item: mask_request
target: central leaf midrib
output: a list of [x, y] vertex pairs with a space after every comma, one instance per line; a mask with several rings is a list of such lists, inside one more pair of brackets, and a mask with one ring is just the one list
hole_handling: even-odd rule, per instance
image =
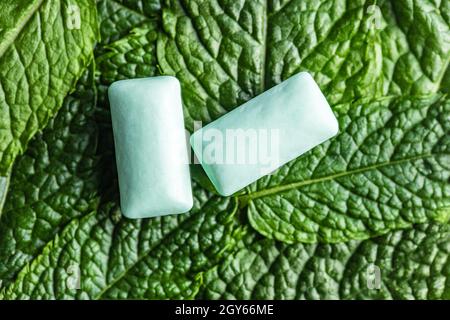
[[259, 198], [281, 193], [302, 187], [308, 185], [319, 183], [332, 180], [356, 174], [360, 174], [366, 172], [374, 170], [378, 170], [384, 167], [398, 165], [408, 162], [423, 159], [434, 156], [434, 153], [428, 153], [424, 154], [386, 162], [376, 164], [369, 166], [347, 171], [345, 171], [322, 177], [301, 181], [291, 183], [260, 190], [255, 192], [246, 194], [238, 197], [242, 205], [246, 205], [249, 201], [254, 200]]

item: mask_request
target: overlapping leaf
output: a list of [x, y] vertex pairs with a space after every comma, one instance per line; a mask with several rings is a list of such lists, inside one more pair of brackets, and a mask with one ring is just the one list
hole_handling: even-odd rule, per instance
[[0, 278], [4, 280], [9, 279], [40, 251], [45, 244], [68, 222], [96, 208], [100, 181], [97, 153], [98, 130], [94, 117], [96, 98], [94, 82], [94, 70], [93, 65], [80, 80], [74, 93], [66, 98], [58, 115], [50, 121], [46, 129], [31, 141], [25, 154], [18, 158], [13, 168], [3, 213], [0, 220]]
[[36, 0], [26, 3], [18, 3], [11, 1], [3, 2], [0, 6], [0, 124], [0, 176], [6, 175], [15, 157], [24, 151], [27, 144], [36, 132], [43, 128], [61, 106], [64, 98], [84, 71], [92, 57], [92, 52], [97, 36], [97, 18], [94, 0], [55, 1]]
[[107, 52], [99, 56], [97, 60], [99, 70], [101, 70], [100, 77], [101, 84], [108, 85], [115, 81], [126, 79], [144, 77], [150, 76], [156, 74], [156, 44], [157, 34], [155, 22], [144, 23], [140, 28], [133, 29], [129, 35], [111, 44], [107, 48]]
[[[173, 1], [103, 0], [97, 2], [102, 43], [96, 48], [100, 102], [94, 112], [95, 91], [92, 85], [92, 73], [84, 78], [46, 130], [35, 138], [13, 168], [3, 216], [0, 221], [0, 276], [6, 286], [1, 292], [2, 298], [75, 298], [79, 299], [142, 298], [363, 298], [450, 299], [448, 225], [427, 224], [415, 225], [433, 220], [444, 222], [449, 219], [449, 101], [443, 94], [418, 98], [406, 96], [448, 91], [450, 46], [449, 1], [401, 0], [318, 0], [276, 0], [272, 1], [220, 0]], [[194, 120], [210, 121], [299, 71], [311, 72], [332, 104], [344, 103], [334, 109], [340, 120], [342, 132], [339, 136], [249, 187], [243, 196], [227, 199], [216, 196], [194, 184], [194, 207], [190, 214], [135, 221], [122, 218], [119, 211], [111, 127], [105, 92], [109, 84], [119, 79], [151, 76], [159, 73], [176, 75], [182, 84], [186, 123], [190, 130]], [[25, 32], [51, 1], [43, 1], [40, 9], [34, 3], [17, 6], [18, 16], [32, 19], [18, 31]], [[51, 111], [41, 107], [30, 124], [33, 133], [40, 129], [60, 106], [49, 103]], [[384, 233], [382, 237], [336, 244], [288, 244], [279, 242], [334, 242], [372, 237]], [[246, 218], [236, 219], [238, 204], [254, 228], [248, 228]], [[57, 54], [67, 51], [45, 38], [38, 40], [58, 48]], [[377, 280], [375, 269], [381, 272], [381, 288], [376, 290]], [[3, 26], [15, 28], [13, 20], [2, 20]], [[13, 39], [11, 33], [0, 32], [0, 39]], [[41, 87], [55, 89], [51, 84], [40, 81]], [[1, 79], [14, 79], [9, 74], [1, 74]], [[0, 191], [7, 180], [0, 177]], [[399, 94], [404, 98], [380, 97]], [[84, 5], [91, 0], [77, 0]]]
[[282, 167], [276, 174], [262, 178], [249, 188], [243, 200], [248, 203], [248, 213], [250, 221], [257, 230], [266, 236], [287, 242], [338, 242], [353, 239], [364, 239], [396, 229], [408, 227], [415, 223], [424, 223], [430, 220], [445, 222], [450, 219], [450, 123], [447, 118], [450, 111], [450, 101], [438, 96], [419, 99], [388, 98], [369, 104], [342, 105], [334, 108], [339, 120], [340, 134], [335, 138], [315, 148], [303, 156]]
[[196, 295], [201, 284], [198, 274], [214, 266], [220, 258], [234, 247], [235, 238], [234, 229], [237, 204], [235, 200], [215, 198], [197, 189], [194, 209], [190, 214], [178, 215], [144, 220], [112, 219], [109, 211], [93, 213], [72, 221], [55, 240], [45, 247], [42, 253], [36, 257], [34, 261], [20, 272], [16, 280], [0, 294], [3, 299], [29, 298], [36, 299], [66, 299], [70, 298], [87, 299], [101, 299], [124, 298], [130, 299], [157, 298], [191, 298]]
[[250, 1], [166, 0], [163, 5], [162, 24], [165, 32], [160, 35], [158, 42], [158, 61], [163, 73], [176, 75], [182, 83], [187, 125], [191, 130], [193, 120], [210, 121], [299, 71], [310, 71], [331, 103], [344, 102], [363, 97], [377, 97], [389, 94], [427, 94], [439, 91], [444, 73], [448, 65], [450, 53], [450, 37], [449, 24], [444, 10], [448, 5], [419, 0], [386, 0], [375, 3], [366, 0], [274, 1]]
[[354, 241], [338, 244], [305, 244], [287, 245], [256, 237], [249, 236], [240, 250], [226, 258], [225, 262], [207, 272], [203, 277], [205, 285], [199, 297], [213, 299], [428, 299], [450, 299], [450, 271], [449, 267], [450, 247], [450, 229], [449, 225], [424, 224], [409, 230], [393, 232], [381, 237], [363, 241]]
[[97, 3], [101, 37], [101, 44], [103, 45], [111, 43], [124, 37], [134, 28], [155, 18], [160, 7], [159, 1], [136, 1], [102, 0]]

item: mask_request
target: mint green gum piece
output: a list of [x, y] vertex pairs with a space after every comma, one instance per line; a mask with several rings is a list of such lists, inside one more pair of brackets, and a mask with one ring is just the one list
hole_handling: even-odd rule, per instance
[[[311, 75], [305, 72], [301, 72], [270, 89], [197, 131], [191, 137], [190, 142], [196, 155], [208, 176], [220, 194], [226, 196], [233, 194], [290, 161], [329, 139], [338, 133], [338, 123], [328, 103]], [[270, 138], [273, 129], [278, 132], [278, 144], [270, 144], [271, 139], [267, 138], [267, 150], [277, 150], [278, 157], [272, 157], [270, 162], [257, 156], [257, 162], [248, 160], [238, 162], [237, 153], [246, 154], [252, 153], [250, 143], [237, 145], [229, 150], [235, 150], [232, 156], [228, 150], [231, 142], [227, 137], [227, 131], [231, 129], [235, 133], [237, 128], [246, 133], [265, 131]], [[217, 161], [217, 153], [223, 153], [222, 162]], [[233, 163], [226, 160], [228, 156], [237, 160]], [[221, 137], [217, 137], [219, 132]]]
[[115, 82], [110, 86], [108, 92], [111, 110], [120, 193], [121, 210], [124, 216], [131, 218], [145, 218], [187, 212], [193, 207], [193, 201], [189, 169], [187, 147], [182, 108], [180, 84], [176, 78], [167, 76], [148, 78], [124, 80]]

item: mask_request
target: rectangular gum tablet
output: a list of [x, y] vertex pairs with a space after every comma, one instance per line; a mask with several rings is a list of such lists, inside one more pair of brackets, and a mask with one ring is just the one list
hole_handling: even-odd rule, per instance
[[181, 98], [180, 85], [176, 78], [168, 76], [125, 80], [113, 83], [108, 90], [114, 136], [119, 183], [121, 208], [123, 214], [130, 218], [143, 218], [182, 213], [190, 210], [193, 204], [186, 139]]
[[338, 123], [328, 103], [313, 78], [306, 71], [295, 75], [263, 93], [192, 134], [190, 141], [196, 155], [213, 184], [221, 195], [228, 196], [240, 190], [248, 185], [334, 136], [338, 133]]

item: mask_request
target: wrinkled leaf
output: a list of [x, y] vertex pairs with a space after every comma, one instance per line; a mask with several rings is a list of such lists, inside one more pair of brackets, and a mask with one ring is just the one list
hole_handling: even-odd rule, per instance
[[265, 236], [287, 242], [337, 242], [355, 239], [364, 239], [385, 233], [390, 230], [409, 227], [416, 223], [424, 223], [430, 220], [446, 222], [450, 219], [450, 123], [447, 118], [450, 113], [450, 101], [439, 96], [420, 99], [388, 98], [370, 103], [360, 103], [341, 105], [334, 109], [339, 121], [339, 135], [279, 169], [274, 175], [264, 177], [248, 188], [248, 194], [241, 199], [248, 204], [248, 216], [253, 227]]
[[[31, 298], [36, 299], [66, 299], [70, 298], [87, 299], [110, 299], [114, 298], [143, 299], [191, 298], [195, 296], [201, 284], [198, 274], [214, 266], [220, 258], [234, 247], [233, 230], [235, 222], [234, 217], [237, 207], [236, 200], [213, 198], [198, 191], [195, 206], [190, 214], [178, 215], [152, 219], [132, 220], [122, 218], [114, 221], [107, 212], [96, 212], [72, 221], [33, 261], [20, 272], [16, 280], [0, 294], [3, 299]], [[75, 274], [77, 281], [71, 282]]]
[[207, 272], [203, 277], [204, 285], [199, 297], [213, 299], [450, 299], [450, 271], [448, 267], [450, 252], [450, 229], [449, 225], [425, 224], [406, 231], [396, 231], [378, 238], [362, 241], [355, 241], [339, 244], [305, 244], [287, 245], [256, 237], [248, 236], [242, 248], [226, 258], [225, 262]]
[[99, 175], [97, 154], [98, 129], [94, 119], [96, 96], [92, 66], [81, 78], [74, 93], [66, 98], [62, 107], [56, 117], [49, 121], [47, 128], [30, 142], [24, 155], [18, 157], [12, 171], [9, 190], [0, 222], [0, 278], [5, 280], [10, 278], [28, 262], [59, 230], [63, 226], [73, 219], [87, 213], [95, 208], [98, 202]]
[[72, 89], [91, 59], [93, 47], [97, 37], [97, 18], [94, 0], [67, 0], [61, 1], [35, 0], [26, 4], [18, 4], [11, 1], [3, 2], [0, 7], [0, 80], [0, 176], [5, 175], [17, 155], [22, 153], [33, 135], [44, 127], [61, 106], [65, 96]]
[[158, 61], [163, 73], [177, 76], [182, 84], [187, 127], [192, 130], [194, 120], [209, 122], [299, 71], [309, 71], [319, 84], [331, 104], [348, 101], [363, 97], [379, 97], [388, 94], [423, 94], [437, 92], [449, 61], [450, 51], [450, 34], [448, 22], [437, 4], [421, 0], [400, 0], [382, 1], [375, 7], [367, 1], [326, 0], [314, 1], [295, 0], [289, 1], [249, 1], [165, 0], [162, 12], [163, 33], [159, 36], [157, 53]]
[[[130, 1], [108, 0], [99, 0], [97, 4], [99, 21], [101, 38], [101, 44], [105, 45], [111, 43], [124, 37], [134, 28], [143, 23], [147, 23], [156, 17], [159, 9], [160, 10], [159, 1], [147, 1], [144, 3], [141, 1]], [[143, 5], [147, 6], [144, 11]]]

